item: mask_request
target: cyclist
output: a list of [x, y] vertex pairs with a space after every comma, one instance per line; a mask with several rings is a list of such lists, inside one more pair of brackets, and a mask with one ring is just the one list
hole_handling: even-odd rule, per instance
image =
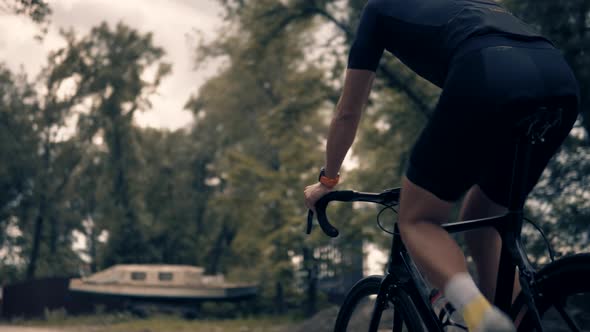
[[[447, 222], [454, 204], [463, 198], [461, 218], [470, 219], [497, 215], [506, 211], [514, 151], [509, 131], [519, 116], [519, 112], [548, 101], [558, 102], [562, 113], [561, 123], [541, 145], [535, 146], [528, 171], [527, 194], [534, 187], [547, 163], [569, 133], [577, 117], [579, 101], [579, 90], [575, 77], [559, 50], [549, 41], [493, 0], [369, 0], [363, 10], [355, 39], [350, 50], [343, 88], [328, 134], [326, 150], [326, 163], [320, 174], [320, 182], [304, 188], [306, 206], [312, 209], [317, 200], [332, 190], [339, 180], [340, 167], [355, 137], [362, 110], [367, 101], [382, 53], [387, 50], [419, 75], [443, 89], [436, 108], [413, 148], [402, 185], [399, 219], [401, 236], [412, 258], [433, 285], [442, 291], [454, 307], [462, 313], [470, 331], [514, 331], [515, 327], [507, 316], [491, 304], [495, 291], [500, 248], [500, 236], [490, 228], [465, 233], [466, 243], [477, 266], [479, 289], [468, 272], [464, 255], [455, 241], [439, 224]], [[520, 290], [515, 281], [515, 294]]]

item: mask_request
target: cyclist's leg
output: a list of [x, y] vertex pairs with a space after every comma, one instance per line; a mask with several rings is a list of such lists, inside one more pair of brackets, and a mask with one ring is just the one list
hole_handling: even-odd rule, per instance
[[[501, 239], [497, 231], [492, 228], [483, 228], [463, 233], [468, 248], [473, 259], [477, 270], [479, 288], [489, 301], [493, 303], [497, 278], [501, 246]], [[507, 212], [507, 208], [496, 203], [489, 198], [481, 189], [478, 185], [474, 185], [468, 192], [463, 201], [463, 205], [460, 214], [460, 220], [469, 220], [490, 217], [500, 215]], [[516, 277], [513, 294], [513, 301], [520, 291], [520, 287], [518, 277]]]
[[408, 178], [403, 178], [399, 217], [399, 226], [402, 238], [415, 263], [435, 287], [442, 289], [449, 300], [462, 314], [470, 330], [477, 331], [487, 331], [492, 325], [495, 331], [515, 331], [509, 318], [489, 303], [481, 293], [469, 275], [466, 267], [465, 258], [459, 246], [454, 240], [440, 225], [447, 220], [453, 204], [439, 198], [427, 190], [411, 182]]
[[[449, 221], [449, 214], [454, 205], [467, 190], [476, 183], [482, 168], [481, 162], [488, 150], [490, 133], [488, 126], [489, 118], [494, 116], [486, 106], [487, 100], [483, 98], [462, 98], [452, 94], [453, 89], [447, 88], [442, 95], [436, 110], [413, 148], [406, 177], [403, 181], [399, 215], [399, 226], [402, 238], [410, 254], [421, 271], [425, 273], [429, 281], [437, 288], [441, 289], [452, 304], [462, 313], [469, 328], [474, 331], [481, 330], [481, 326], [488, 327], [490, 323], [500, 331], [513, 331], [509, 318], [503, 315], [486, 300], [473, 281], [467, 270], [464, 256], [456, 242], [439, 224]], [[476, 66], [466, 66], [471, 74]], [[466, 78], [467, 72], [461, 78]]]
[[[435, 287], [442, 290], [451, 277], [458, 273], [466, 273], [467, 269], [464, 256], [456, 242], [440, 225], [449, 221], [450, 214], [455, 202], [476, 182], [478, 176], [474, 161], [478, 159], [476, 153], [466, 158], [465, 151], [477, 149], [477, 127], [473, 125], [476, 120], [471, 112], [464, 109], [463, 101], [449, 95], [449, 89], [445, 89], [432, 116], [412, 149], [408, 169], [402, 183], [398, 223], [403, 241], [417, 265]], [[472, 137], [467, 141], [464, 137]]]
[[430, 192], [404, 177], [402, 185], [398, 223], [402, 239], [412, 258], [422, 272], [435, 287], [442, 289], [451, 277], [458, 273], [467, 273], [467, 268], [464, 256], [460, 248], [455, 241], [440, 225], [448, 221], [449, 216], [454, 204], [450, 202], [442, 200]]

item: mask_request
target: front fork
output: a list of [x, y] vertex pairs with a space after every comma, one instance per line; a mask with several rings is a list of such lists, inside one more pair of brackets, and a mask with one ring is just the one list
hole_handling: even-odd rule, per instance
[[[391, 274], [387, 274], [381, 284], [379, 291], [373, 310], [369, 327], [369, 332], [377, 332], [382, 316], [383, 311], [389, 308], [392, 303], [394, 307], [393, 328], [393, 332], [401, 332], [403, 325], [402, 310], [396, 310], [396, 305], [398, 305], [397, 299], [399, 299], [400, 292], [405, 292], [410, 298], [419, 314], [418, 315], [429, 331], [443, 331], [442, 326], [433, 311], [429, 304], [423, 301], [422, 296], [414, 284], [409, 284], [410, 281], [402, 282], [397, 275]], [[410, 307], [405, 309], [412, 310]], [[426, 311], [430, 314], [425, 315]]]
[[385, 276], [385, 277], [380, 286], [380, 289], [376, 299], [370, 322], [369, 328], [369, 332], [377, 332], [379, 327], [383, 311], [389, 307], [389, 301], [390, 287], [392, 287], [392, 279], [390, 274]]
[[402, 318], [400, 310], [395, 310], [395, 301], [398, 290], [398, 280], [393, 274], [387, 274], [381, 283], [380, 288], [373, 310], [369, 327], [369, 332], [377, 332], [379, 327], [383, 311], [389, 308], [391, 302], [394, 304], [394, 309], [393, 332], [402, 332]]

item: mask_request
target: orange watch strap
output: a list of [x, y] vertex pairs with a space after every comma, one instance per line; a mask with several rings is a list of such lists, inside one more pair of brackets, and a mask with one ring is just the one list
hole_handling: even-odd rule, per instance
[[320, 177], [319, 182], [323, 184], [325, 186], [329, 188], [333, 188], [334, 187], [338, 184], [339, 180], [339, 176], [338, 176], [335, 178], [330, 178], [324, 175], [323, 175], [321, 176]]

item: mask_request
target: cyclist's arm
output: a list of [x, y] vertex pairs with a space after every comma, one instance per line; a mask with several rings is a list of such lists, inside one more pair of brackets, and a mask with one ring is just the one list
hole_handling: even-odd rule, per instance
[[347, 153], [354, 140], [362, 111], [366, 103], [375, 77], [375, 73], [384, 49], [377, 24], [378, 18], [378, 10], [370, 1], [365, 7], [362, 13], [355, 39], [350, 50], [348, 58], [348, 67], [346, 71], [343, 90], [336, 109], [336, 113], [333, 118], [329, 129], [326, 152], [326, 176], [335, 178]]
[[326, 175], [329, 177], [335, 177], [338, 172], [345, 157], [355, 138], [362, 111], [367, 101], [375, 76], [374, 71], [359, 69], [347, 69], [342, 93], [336, 108], [336, 112], [332, 120], [328, 134], [326, 152]]

